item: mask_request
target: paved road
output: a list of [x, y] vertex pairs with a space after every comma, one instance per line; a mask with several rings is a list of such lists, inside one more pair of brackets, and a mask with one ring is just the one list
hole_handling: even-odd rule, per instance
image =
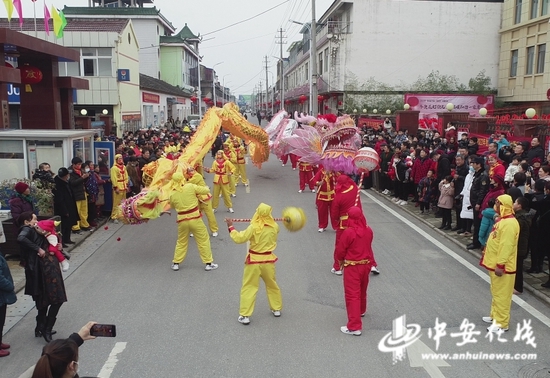
[[[547, 348], [550, 342], [549, 307], [527, 293], [514, 303], [512, 313], [513, 323], [530, 320], [538, 348], [526, 345], [525, 341], [514, 342], [515, 326], [505, 335], [507, 343], [489, 342], [481, 317], [488, 315], [491, 298], [485, 272], [479, 269], [475, 258], [399, 209], [392, 207], [368, 190], [361, 196], [366, 216], [375, 233], [375, 253], [382, 275], [370, 277], [368, 313], [364, 319], [363, 336], [355, 337], [342, 334], [339, 328], [347, 323], [341, 278], [330, 273], [334, 232], [318, 233], [313, 193], [298, 193], [298, 173], [287, 166], [282, 168], [274, 157], [260, 170], [248, 165], [251, 187], [250, 195], [240, 186], [234, 199], [235, 217], [250, 218], [259, 202], [271, 203], [277, 216], [285, 206], [303, 206], [308, 216], [308, 225], [299, 233], [281, 231], [277, 251], [278, 280], [283, 293], [284, 306], [281, 318], [274, 318], [270, 312], [263, 288], [259, 293], [255, 312], [248, 327], [237, 323], [238, 305], [245, 246], [232, 243], [225, 228], [221, 227], [219, 237], [211, 239], [214, 257], [220, 268], [211, 272], [205, 272], [194, 244], [179, 272], [170, 271], [170, 266], [176, 234], [175, 218], [165, 217], [140, 226], [110, 226], [91, 235], [74, 254], [76, 268], [66, 280], [69, 302], [62, 307], [56, 329], [63, 338], [89, 320], [117, 324], [118, 335], [115, 339], [104, 338], [86, 342], [80, 351], [80, 375], [108, 377], [365, 377], [512, 377], [550, 365]], [[44, 342], [33, 337], [34, 308], [6, 334], [5, 340], [13, 345], [12, 355], [1, 360], [0, 378], [14, 378], [37, 360]], [[429, 335], [429, 329], [434, 327], [437, 318], [446, 324], [447, 335], [441, 338], [438, 353], [486, 352], [539, 353], [536, 361], [447, 361], [449, 366], [422, 365], [413, 362], [423, 346], [435, 351], [436, 343]], [[408, 324], [419, 324], [422, 332], [421, 340], [407, 350], [409, 357], [393, 365], [391, 353], [381, 353], [378, 348], [379, 341], [392, 330], [392, 321], [403, 314]], [[466, 318], [476, 326], [478, 343], [456, 347], [461, 338], [451, 338]], [[220, 224], [227, 213], [221, 210], [216, 216]], [[11, 311], [26, 311], [23, 305]], [[239, 230], [246, 224], [236, 224]]]

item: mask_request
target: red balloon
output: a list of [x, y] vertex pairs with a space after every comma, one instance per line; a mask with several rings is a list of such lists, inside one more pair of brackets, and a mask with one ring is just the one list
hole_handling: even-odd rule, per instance
[[409, 97], [407, 101], [408, 104], [412, 107], [414, 107], [418, 105], [419, 103], [419, 99], [416, 97]]

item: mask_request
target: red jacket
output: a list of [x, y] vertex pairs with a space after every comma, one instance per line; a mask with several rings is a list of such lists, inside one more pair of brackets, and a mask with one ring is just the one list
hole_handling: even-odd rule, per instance
[[[348, 209], [355, 206], [356, 199], [359, 188], [355, 184], [342, 193], [335, 193], [334, 199], [331, 204], [330, 214], [331, 218], [331, 222], [333, 229], [344, 229], [348, 226], [346, 221]], [[357, 206], [362, 210], [361, 200], [357, 201]]]
[[371, 228], [367, 226], [367, 233], [361, 238], [357, 237], [356, 231], [350, 228], [344, 230], [336, 247], [335, 256], [338, 261], [359, 261], [368, 259], [370, 261], [369, 265], [376, 265], [372, 248], [373, 232]]
[[428, 172], [434, 165], [434, 161], [428, 157], [425, 157], [423, 161], [420, 157], [419, 157], [414, 160], [411, 173], [411, 177], [415, 184], [418, 184], [422, 178], [426, 177]]
[[335, 179], [333, 173], [328, 173], [322, 168], [320, 168], [312, 179], [313, 183], [321, 182], [317, 192], [316, 200], [321, 201], [325, 201], [329, 202], [334, 199]]

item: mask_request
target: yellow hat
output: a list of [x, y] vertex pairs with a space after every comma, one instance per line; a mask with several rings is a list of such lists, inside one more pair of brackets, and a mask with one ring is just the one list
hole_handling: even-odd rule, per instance
[[191, 131], [189, 127], [189, 126], [186, 125], [183, 129], [182, 131], [185, 132], [190, 133]]

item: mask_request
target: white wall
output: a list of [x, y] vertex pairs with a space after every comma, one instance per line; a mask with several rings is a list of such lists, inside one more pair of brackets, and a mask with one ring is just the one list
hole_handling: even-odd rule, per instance
[[435, 69], [445, 75], [454, 75], [463, 83], [467, 85], [469, 79], [476, 76], [483, 68], [492, 80], [492, 86], [497, 87], [500, 40], [499, 32], [502, 7], [501, 3], [434, 1], [368, 0], [355, 0], [352, 9], [352, 33], [345, 35], [346, 56], [345, 60], [346, 80], [352, 72], [361, 82], [373, 76], [377, 81], [396, 86], [401, 83], [412, 84], [419, 76], [424, 78]]
[[160, 65], [159, 64], [159, 49], [160, 35], [163, 31], [163, 25], [158, 21], [151, 19], [146, 19], [132, 18], [133, 27], [140, 46], [139, 56], [140, 66], [140, 73], [156, 78], [159, 78]]

